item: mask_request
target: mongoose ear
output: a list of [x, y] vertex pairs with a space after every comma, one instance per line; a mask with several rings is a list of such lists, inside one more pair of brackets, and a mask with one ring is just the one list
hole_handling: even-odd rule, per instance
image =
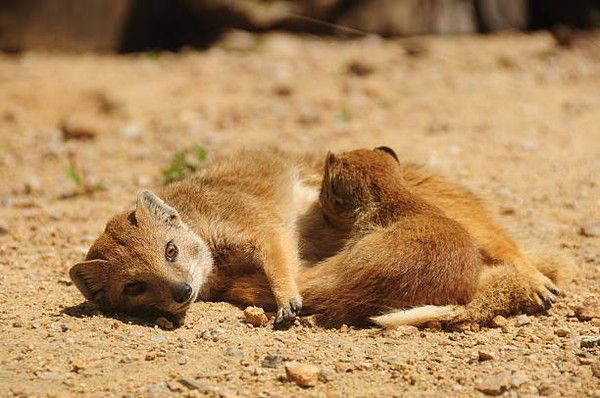
[[326, 163], [325, 163], [327, 168], [331, 167], [332, 165], [336, 163], [337, 157], [336, 159], [336, 155], [331, 152], [328, 151], [327, 154], [326, 159]]
[[179, 224], [180, 218], [177, 210], [167, 204], [151, 191], [141, 191], [138, 196], [135, 213], [136, 217], [141, 216], [149, 215], [157, 218], [166, 224], [175, 226]]
[[77, 264], [72, 267], [69, 272], [70, 278], [87, 300], [101, 304], [108, 274], [109, 270], [109, 265], [108, 261], [100, 259], [96, 259], [94, 260], [88, 260]]
[[374, 149], [375, 150], [381, 151], [386, 153], [393, 157], [398, 163], [399, 161], [399, 159], [397, 155], [394, 150], [386, 146], [381, 146]]

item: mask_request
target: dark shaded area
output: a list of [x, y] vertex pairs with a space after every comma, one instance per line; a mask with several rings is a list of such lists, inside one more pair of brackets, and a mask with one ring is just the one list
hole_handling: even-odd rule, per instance
[[207, 5], [201, 12], [180, 0], [133, 0], [125, 22], [121, 40], [118, 51], [126, 53], [131, 52], [168, 49], [175, 52], [185, 46], [204, 48], [208, 46], [230, 27], [235, 27], [243, 29], [251, 29], [242, 17], [226, 7], [216, 7]]
[[529, 0], [529, 29], [551, 29], [558, 25], [564, 25], [572, 27], [585, 29], [590, 28], [596, 28], [600, 27], [600, 0]]
[[[494, 32], [506, 29], [552, 29], [563, 26], [585, 29], [600, 26], [600, 0], [437, 0], [397, 2], [390, 0], [335, 0], [324, 2], [313, 0], [268, 1], [238, 0], [4, 0], [0, 2], [0, 50], [15, 52], [32, 49], [53, 49], [75, 51], [135, 52], [161, 50], [177, 51], [184, 47], [206, 48], [229, 29], [242, 29], [254, 32], [273, 30], [283, 30], [323, 35], [354, 36], [364, 31], [381, 35], [400, 34]], [[284, 10], [273, 16], [272, 8], [280, 4]], [[468, 21], [466, 29], [459, 21]]]

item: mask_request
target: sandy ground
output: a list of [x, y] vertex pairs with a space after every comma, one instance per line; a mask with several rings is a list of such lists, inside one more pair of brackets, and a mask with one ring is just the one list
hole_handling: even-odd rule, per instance
[[[19, 56], [0, 56], [0, 394], [26, 396], [140, 396], [200, 395], [219, 396], [474, 396], [489, 383], [491, 391], [512, 396], [543, 395], [600, 396], [599, 320], [579, 321], [574, 312], [584, 299], [600, 293], [600, 179], [600, 46], [588, 43], [571, 49], [558, 49], [549, 35], [543, 34], [429, 38], [406, 41], [385, 41], [369, 38], [346, 42], [272, 34], [261, 38], [241, 37], [204, 52], [112, 56], [27, 53]], [[125, 318], [109, 318], [86, 303], [68, 278], [68, 268], [83, 256], [110, 216], [133, 201], [140, 187], [156, 185], [172, 154], [195, 144], [203, 145], [211, 157], [243, 146], [273, 144], [298, 150], [322, 147], [338, 150], [364, 146], [390, 145], [405, 159], [419, 161], [488, 197], [500, 221], [517, 234], [572, 254], [578, 266], [577, 276], [548, 315], [510, 318], [506, 327], [460, 332], [408, 329], [398, 332], [364, 329], [327, 330], [298, 326], [286, 331], [250, 327], [242, 321], [242, 310], [224, 302], [194, 304], [184, 328], [169, 332]], [[291, 360], [312, 363], [321, 369], [321, 379], [314, 388], [303, 389], [285, 379], [284, 363]], [[75, 164], [87, 186], [101, 182], [105, 190], [83, 195], [64, 171], [69, 161]], [[65, 140], [60, 130], [62, 122], [92, 137]]]

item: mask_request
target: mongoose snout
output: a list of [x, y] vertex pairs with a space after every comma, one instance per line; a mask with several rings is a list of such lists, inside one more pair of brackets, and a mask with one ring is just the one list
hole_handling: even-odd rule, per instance
[[190, 299], [194, 290], [192, 288], [188, 283], [184, 282], [179, 284], [175, 288], [172, 293], [172, 297], [175, 302], [180, 304], [184, 303]]

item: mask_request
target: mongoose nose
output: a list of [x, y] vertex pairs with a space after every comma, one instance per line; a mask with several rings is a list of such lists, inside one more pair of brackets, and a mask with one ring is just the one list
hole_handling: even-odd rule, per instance
[[172, 296], [175, 302], [179, 303], [183, 303], [187, 301], [191, 297], [192, 293], [192, 287], [187, 283], [182, 283], [177, 286], [177, 287], [173, 292]]

